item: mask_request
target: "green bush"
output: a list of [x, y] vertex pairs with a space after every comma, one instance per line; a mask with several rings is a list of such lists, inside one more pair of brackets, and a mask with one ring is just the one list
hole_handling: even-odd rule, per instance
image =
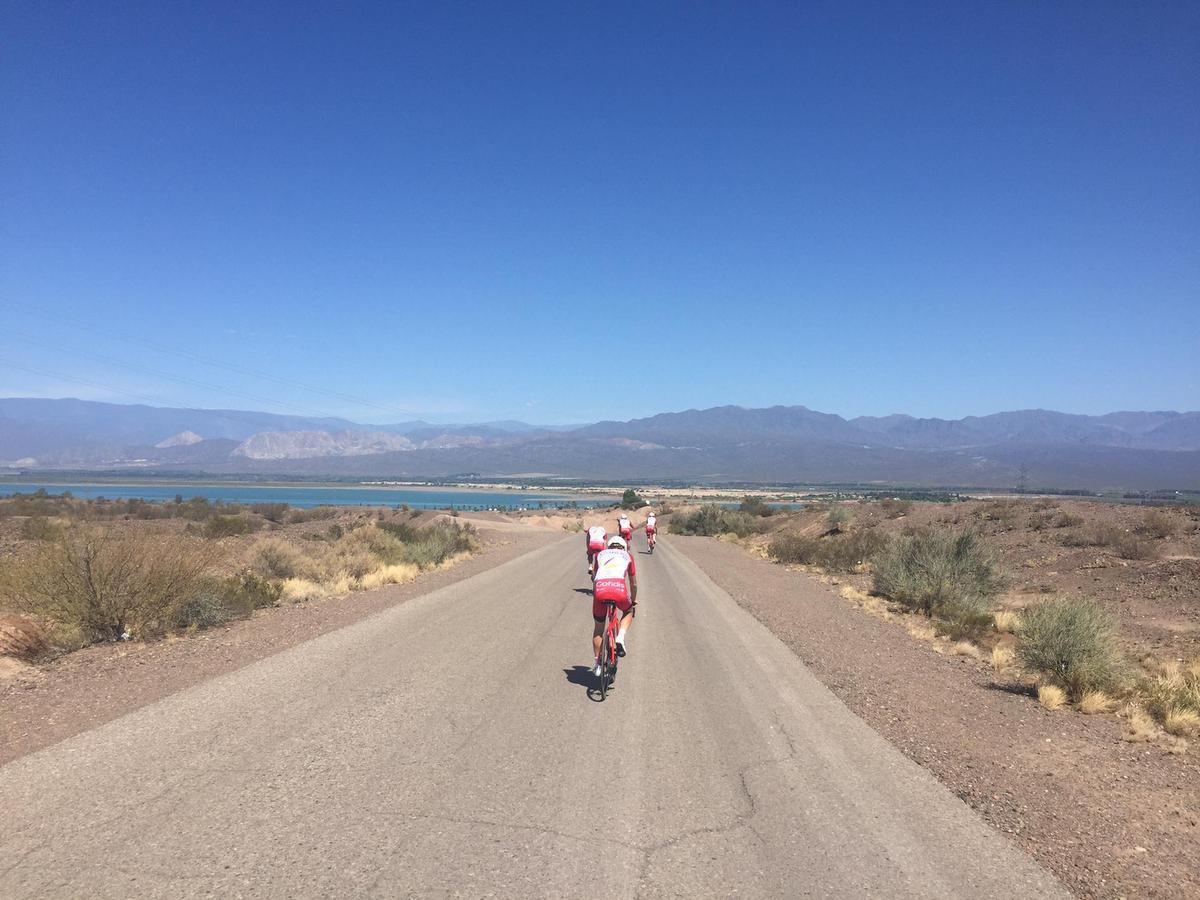
[[633, 489], [626, 489], [623, 493], [621, 501], [621, 508], [629, 510], [637, 509], [649, 504]]
[[457, 523], [438, 523], [419, 530], [417, 539], [406, 545], [406, 559], [421, 568], [426, 568], [437, 565], [457, 553], [473, 550], [476, 545], [474, 528], [470, 525], [461, 525]]
[[975, 532], [925, 531], [900, 536], [874, 560], [874, 588], [876, 592], [937, 620], [942, 629], [958, 636], [981, 632], [990, 625], [990, 601], [1005, 585], [990, 553]]
[[205, 522], [202, 531], [205, 537], [216, 539], [247, 534], [255, 530], [255, 526], [253, 522], [239, 515], [214, 515]]
[[687, 535], [712, 536], [729, 533], [742, 537], [762, 531], [762, 526], [756, 517], [744, 512], [726, 509], [716, 504], [706, 504], [687, 515], [674, 515], [670, 523], [671, 533]]
[[1072, 700], [1077, 700], [1088, 691], [1109, 689], [1119, 679], [1120, 659], [1115, 640], [1115, 622], [1112, 616], [1095, 602], [1084, 598], [1067, 598], [1042, 603], [1027, 610], [1023, 613], [1017, 648], [1018, 657], [1028, 669], [1045, 675], [1067, 691]]

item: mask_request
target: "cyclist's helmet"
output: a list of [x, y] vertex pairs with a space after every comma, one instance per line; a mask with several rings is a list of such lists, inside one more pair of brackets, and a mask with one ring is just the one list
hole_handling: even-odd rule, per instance
[[625, 540], [618, 535], [610, 538], [608, 544], [608, 548], [618, 548], [623, 550], [627, 550], [627, 545]]

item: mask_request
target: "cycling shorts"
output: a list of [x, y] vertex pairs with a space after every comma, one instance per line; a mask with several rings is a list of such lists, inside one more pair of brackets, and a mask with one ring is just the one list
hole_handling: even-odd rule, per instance
[[621, 529], [620, 534], [622, 538], [628, 542], [632, 539], [632, 527], [627, 529]]
[[633, 602], [630, 598], [624, 579], [618, 581], [610, 579], [602, 579], [596, 583], [594, 590], [593, 609], [593, 616], [596, 621], [604, 621], [606, 615], [605, 602], [614, 602], [618, 609], [623, 614], [628, 613], [633, 606]]
[[603, 542], [589, 542], [587, 550], [589, 556], [595, 555], [605, 549], [605, 546]]

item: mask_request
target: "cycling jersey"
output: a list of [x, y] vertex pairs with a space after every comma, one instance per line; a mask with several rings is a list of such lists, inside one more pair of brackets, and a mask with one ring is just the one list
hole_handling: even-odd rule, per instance
[[632, 536], [632, 529], [630, 521], [627, 516], [621, 516], [618, 522], [619, 534], [627, 540]]
[[589, 550], [599, 551], [605, 548], [607, 541], [607, 533], [603, 526], [591, 526], [587, 532], [587, 542]]
[[604, 602], [614, 602], [623, 613], [628, 611], [632, 605], [627, 582], [627, 576], [636, 576], [635, 561], [627, 551], [615, 547], [603, 551], [596, 557], [596, 572], [593, 595], [593, 616], [601, 621], [605, 615]]
[[656, 529], [656, 517], [652, 515], [646, 519], [645, 528], [647, 533], [653, 533]]

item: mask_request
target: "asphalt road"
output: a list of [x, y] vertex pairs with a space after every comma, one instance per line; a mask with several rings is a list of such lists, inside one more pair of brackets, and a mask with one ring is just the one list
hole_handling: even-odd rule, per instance
[[603, 704], [589, 698], [590, 599], [581, 539], [573, 537], [191, 689], [0, 768], [0, 897], [62, 896], [551, 896], [1001, 897], [1065, 895], [1053, 879], [847, 710], [780, 642], [664, 540], [653, 557], [638, 553], [643, 601], [614, 690]]

